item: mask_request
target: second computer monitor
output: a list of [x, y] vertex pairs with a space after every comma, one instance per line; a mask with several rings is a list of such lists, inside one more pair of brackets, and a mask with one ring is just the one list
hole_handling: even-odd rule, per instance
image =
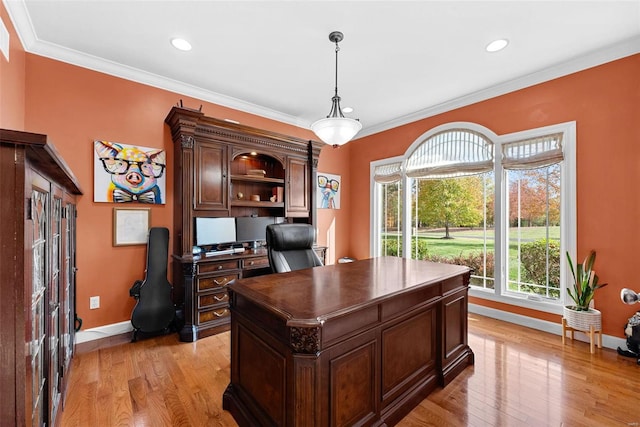
[[285, 219], [281, 217], [236, 217], [236, 240], [239, 242], [251, 242], [255, 247], [266, 240], [266, 226], [270, 224], [285, 222]]

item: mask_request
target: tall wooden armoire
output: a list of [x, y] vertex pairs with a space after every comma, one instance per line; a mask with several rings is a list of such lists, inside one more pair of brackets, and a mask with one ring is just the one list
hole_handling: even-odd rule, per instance
[[2, 425], [29, 426], [55, 425], [57, 416], [61, 410], [74, 348], [75, 300], [76, 206], [75, 197], [82, 194], [77, 180], [45, 135], [0, 129], [0, 362], [0, 418]]

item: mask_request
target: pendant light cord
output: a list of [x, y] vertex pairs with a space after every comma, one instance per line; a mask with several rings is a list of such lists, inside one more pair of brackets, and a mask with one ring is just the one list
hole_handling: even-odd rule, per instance
[[336, 63], [335, 70], [335, 96], [338, 96], [338, 53], [340, 49], [338, 43], [337, 39], [336, 42], [335, 54], [336, 58], [335, 63]]

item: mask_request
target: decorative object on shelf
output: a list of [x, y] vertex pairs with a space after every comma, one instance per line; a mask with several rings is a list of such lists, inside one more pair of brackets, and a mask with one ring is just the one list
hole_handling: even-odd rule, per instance
[[242, 192], [238, 192], [237, 194], [237, 198], [240, 200], [242, 200], [244, 198], [244, 194]]
[[270, 200], [273, 204], [274, 203], [277, 201], [277, 197], [276, 195], [272, 195], [270, 198]]
[[311, 129], [322, 141], [335, 147], [345, 144], [353, 138], [362, 128], [362, 124], [357, 120], [345, 117], [341, 109], [340, 104], [341, 99], [338, 95], [338, 85], [337, 81], [338, 75], [338, 53], [340, 49], [338, 43], [342, 41], [344, 37], [343, 32], [335, 31], [329, 34], [329, 40], [335, 44], [335, 52], [336, 58], [335, 65], [335, 93], [332, 99], [332, 106], [328, 116], [315, 122], [311, 125]]
[[272, 195], [276, 197], [275, 202], [282, 202], [284, 198], [284, 188], [280, 186], [278, 186], [272, 188]]
[[318, 208], [329, 209], [340, 209], [340, 188], [341, 176], [324, 173], [319, 173], [317, 177], [317, 183], [318, 187], [317, 196], [317, 204]]
[[166, 155], [164, 150], [123, 144], [113, 142], [96, 140], [94, 144], [94, 202], [100, 202], [164, 204], [164, 199], [166, 180], [164, 173], [166, 166]]
[[261, 199], [260, 200], [260, 195], [251, 195], [250, 199], [251, 201], [255, 201], [259, 202]]
[[248, 171], [248, 175], [253, 176], [258, 176], [263, 177], [266, 175], [266, 171], [261, 169], [251, 169], [249, 170]]
[[574, 331], [583, 331], [589, 335], [590, 343], [590, 351], [594, 354], [594, 341], [597, 335], [598, 343], [598, 347], [602, 348], [602, 335], [601, 312], [592, 307], [592, 303], [596, 290], [608, 284], [599, 284], [599, 279], [593, 268], [595, 261], [596, 253], [592, 250], [584, 260], [582, 264], [576, 264], [575, 269], [570, 254], [566, 253], [567, 258], [573, 280], [573, 288], [567, 288], [567, 293], [573, 301], [575, 305], [565, 305], [563, 309], [562, 330], [563, 334], [562, 339], [564, 344], [567, 330], [574, 339]]

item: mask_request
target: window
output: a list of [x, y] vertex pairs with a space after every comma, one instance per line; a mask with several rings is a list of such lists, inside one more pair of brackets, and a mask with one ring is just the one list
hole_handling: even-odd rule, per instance
[[371, 198], [377, 200], [378, 204], [373, 211], [376, 214], [373, 222], [375, 229], [374, 235], [379, 236], [371, 241], [375, 246], [371, 252], [379, 254], [383, 256], [402, 256], [402, 203], [403, 199], [402, 186], [401, 161], [392, 161], [387, 163], [384, 162], [372, 167], [372, 181], [377, 184], [373, 187], [377, 194]]
[[419, 138], [402, 157], [374, 162], [372, 166], [372, 254], [401, 256], [467, 265], [472, 268], [472, 295], [524, 305], [553, 312], [563, 299], [567, 272], [562, 261], [565, 250], [575, 254], [575, 123], [569, 123], [500, 136], [483, 127], [470, 123], [452, 123], [429, 131]]
[[508, 253], [506, 269], [509, 273], [507, 283], [507, 291], [556, 300], [560, 299], [560, 267], [561, 263], [560, 240], [561, 224], [560, 220], [561, 200], [561, 167], [564, 156], [562, 149], [562, 133], [534, 137], [502, 144], [502, 161], [507, 189], [506, 207]]

